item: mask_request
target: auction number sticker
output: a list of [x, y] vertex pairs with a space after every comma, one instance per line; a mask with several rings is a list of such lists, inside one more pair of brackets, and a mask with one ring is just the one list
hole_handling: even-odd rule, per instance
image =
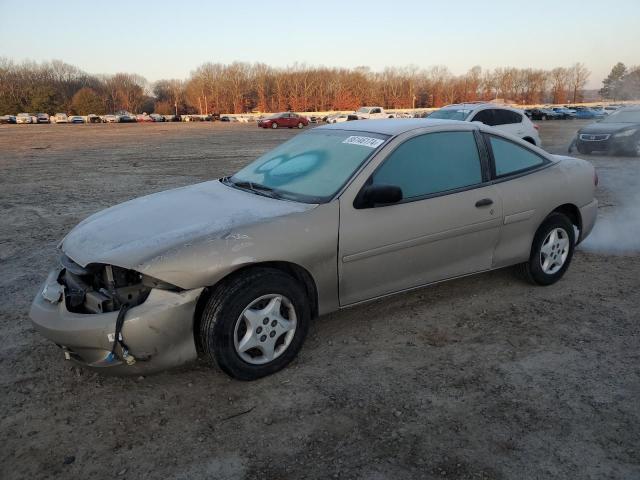
[[372, 148], [376, 148], [382, 144], [384, 140], [372, 137], [360, 136], [350, 136], [341, 143], [358, 145], [367, 147]]

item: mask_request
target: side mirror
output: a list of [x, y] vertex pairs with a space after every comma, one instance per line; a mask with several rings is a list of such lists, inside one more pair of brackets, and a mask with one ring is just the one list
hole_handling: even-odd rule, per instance
[[370, 185], [365, 187], [356, 198], [353, 206], [358, 209], [371, 208], [388, 205], [400, 202], [403, 198], [402, 188], [394, 185], [388, 185], [378, 184], [376, 185]]

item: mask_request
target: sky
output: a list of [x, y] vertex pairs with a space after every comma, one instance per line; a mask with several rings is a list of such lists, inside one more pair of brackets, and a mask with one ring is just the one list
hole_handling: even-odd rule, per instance
[[598, 88], [615, 63], [620, 61], [628, 65], [640, 65], [640, 0], [618, 0], [611, 2], [588, 0], [475, 1], [353, 0], [280, 1], [112, 0], [98, 2], [70, 0], [0, 0], [0, 56], [16, 60], [62, 60], [93, 74], [138, 73], [152, 81], [164, 78], [185, 78], [204, 62], [229, 63], [235, 61], [260, 62], [279, 67], [300, 63], [344, 67], [367, 66], [376, 71], [388, 66], [419, 66], [445, 65], [455, 74], [463, 73], [476, 64], [488, 70], [500, 66], [546, 68], [584, 63], [592, 73], [587, 87]]

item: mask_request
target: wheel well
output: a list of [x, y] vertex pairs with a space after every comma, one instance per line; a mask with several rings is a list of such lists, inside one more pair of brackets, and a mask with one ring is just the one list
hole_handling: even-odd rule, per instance
[[261, 268], [271, 268], [279, 270], [291, 276], [303, 285], [305, 292], [310, 303], [311, 311], [311, 318], [318, 317], [318, 299], [317, 288], [314, 280], [310, 273], [304, 268], [294, 263], [282, 261], [272, 261], [270, 262], [263, 262], [249, 265], [236, 270], [221, 279], [214, 285], [206, 287], [198, 299], [194, 313], [194, 321], [193, 332], [197, 350], [200, 354], [202, 351], [199, 341], [199, 337], [198, 333], [201, 316], [211, 293], [218, 285], [236, 276], [241, 275], [250, 270]]
[[536, 145], [535, 141], [530, 137], [525, 137], [522, 139], [534, 145]]
[[[552, 213], [555, 212], [561, 213], [568, 217], [574, 226], [578, 229], [579, 233], [578, 240], [580, 238], [582, 230], [582, 221], [580, 212], [577, 206], [570, 204], [564, 204], [554, 209]], [[575, 243], [579, 243], [579, 240]]]

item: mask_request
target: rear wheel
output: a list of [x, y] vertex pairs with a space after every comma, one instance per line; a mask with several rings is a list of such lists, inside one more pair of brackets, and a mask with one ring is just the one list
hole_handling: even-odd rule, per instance
[[308, 328], [311, 314], [308, 300], [302, 287], [290, 276], [278, 270], [265, 268], [254, 270], [231, 279], [214, 290], [204, 307], [199, 327], [199, 341], [206, 356], [232, 377], [243, 380], [253, 380], [279, 371], [293, 360], [303, 344]]
[[546, 286], [555, 283], [564, 275], [570, 264], [573, 255], [575, 240], [574, 227], [570, 220], [562, 213], [552, 213], [546, 219], [535, 234], [531, 250], [529, 261], [520, 265], [520, 270], [526, 280], [534, 284]]

